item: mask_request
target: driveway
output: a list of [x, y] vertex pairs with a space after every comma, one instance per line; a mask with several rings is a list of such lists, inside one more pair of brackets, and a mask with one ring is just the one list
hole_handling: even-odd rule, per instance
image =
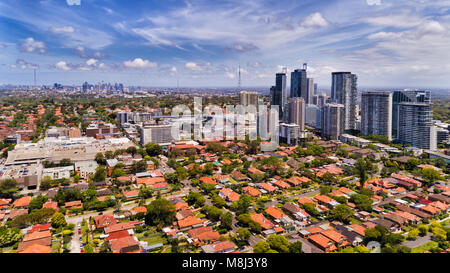
[[73, 253], [81, 253], [81, 248], [80, 239], [82, 235], [79, 235], [78, 232], [78, 223], [75, 224], [75, 229], [74, 233], [75, 233], [72, 238], [71, 245], [70, 245], [71, 247], [70, 252]]

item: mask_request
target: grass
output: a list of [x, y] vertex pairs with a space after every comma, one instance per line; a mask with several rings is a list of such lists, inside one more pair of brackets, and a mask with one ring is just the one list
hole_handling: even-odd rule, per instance
[[355, 224], [360, 225], [363, 223], [361, 221], [353, 217], [351, 219], [350, 217], [351, 224]]
[[437, 247], [439, 243], [432, 241], [418, 247], [412, 249], [411, 252], [414, 253], [422, 253], [433, 248]]

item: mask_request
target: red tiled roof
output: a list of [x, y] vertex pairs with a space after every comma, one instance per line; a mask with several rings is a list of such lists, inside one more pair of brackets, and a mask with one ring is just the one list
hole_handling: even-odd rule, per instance
[[275, 219], [278, 219], [283, 217], [287, 215], [285, 214], [280, 210], [274, 207], [269, 207], [264, 211]]
[[47, 203], [43, 204], [43, 208], [51, 208], [55, 210], [58, 210], [58, 203], [56, 202], [45, 202]]
[[206, 184], [211, 184], [215, 185], [218, 183], [216, 182], [212, 179], [209, 177], [203, 177], [199, 179], [200, 181]]
[[29, 204], [32, 198], [31, 196], [25, 196], [23, 197], [18, 199], [14, 201], [13, 206], [17, 208], [18, 207], [28, 207]]
[[257, 213], [253, 213], [249, 215], [253, 220], [254, 221], [260, 224], [263, 229], [270, 229], [274, 227], [273, 223], [271, 222], [266, 218], [265, 218], [263, 214]]

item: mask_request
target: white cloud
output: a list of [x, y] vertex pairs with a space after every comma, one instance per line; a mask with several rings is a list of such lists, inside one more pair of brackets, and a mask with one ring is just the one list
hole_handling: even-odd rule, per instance
[[381, 5], [381, 0], [366, 0], [367, 4], [371, 6], [376, 5]]
[[67, 63], [63, 61], [59, 61], [61, 62], [56, 63], [55, 67], [59, 69], [64, 71], [68, 71], [72, 69], [67, 65]]
[[226, 73], [227, 78], [231, 79], [235, 79], [236, 75], [232, 73], [228, 73], [230, 72]]
[[329, 24], [327, 20], [323, 17], [321, 13], [317, 12], [313, 14], [312, 14], [305, 18], [306, 19], [302, 21], [301, 26], [308, 27], [325, 27]]
[[53, 26], [49, 28], [49, 31], [56, 34], [72, 33], [76, 30], [71, 26], [55, 27], [53, 27]]
[[76, 5], [81, 5], [81, 0], [66, 0], [67, 5], [71, 6]]
[[418, 26], [424, 20], [419, 17], [408, 12], [402, 12], [404, 13], [394, 14], [385, 15], [374, 17], [370, 17], [363, 19], [363, 21], [372, 25], [376, 26], [387, 27], [408, 28]]
[[0, 43], [0, 49], [6, 48], [8, 46], [6, 44]]
[[126, 61], [124, 62], [124, 66], [128, 68], [141, 69], [145, 69], [158, 67], [156, 62], [151, 62], [147, 60], [144, 60], [140, 58], [136, 58], [132, 61]]
[[173, 68], [172, 66], [170, 70], [171, 72], [172, 73], [177, 73], [177, 69], [174, 65]]
[[38, 69], [39, 67], [39, 65], [31, 63], [28, 62], [22, 59], [17, 59], [15, 64], [14, 64], [9, 67], [14, 68], [19, 68], [23, 70], [34, 69]]
[[41, 54], [45, 53], [46, 49], [46, 45], [43, 42], [34, 40], [32, 37], [30, 37], [26, 39], [21, 43], [19, 48], [21, 52], [25, 52], [29, 53], [38, 52]]
[[203, 67], [193, 62], [187, 62], [185, 65], [186, 68], [193, 71], [202, 71], [203, 69]]
[[86, 64], [89, 66], [91, 66], [96, 64], [98, 60], [92, 58], [88, 60], [87, 59]]

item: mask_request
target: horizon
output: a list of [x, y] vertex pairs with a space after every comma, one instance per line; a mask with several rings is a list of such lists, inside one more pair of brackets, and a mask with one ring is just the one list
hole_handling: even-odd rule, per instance
[[[275, 83], [275, 74], [287, 66], [288, 74], [308, 62], [308, 74], [320, 86], [331, 86], [331, 71], [350, 71], [358, 76], [358, 85], [373, 88], [397, 88], [410, 85], [416, 88], [445, 88], [450, 85], [450, 50], [450, 10], [445, 2], [425, 0], [418, 1], [366, 0], [280, 1], [276, 2], [252, 0], [244, 3], [234, 0], [226, 0], [212, 3], [208, 1], [134, 1], [130, 2], [81, 0], [77, 1], [46, 1], [4, 0], [0, 5], [0, 76], [6, 84], [13, 82], [22, 85], [33, 85], [33, 70], [37, 70], [37, 84], [59, 82], [65, 85], [85, 82], [96, 83], [100, 77], [106, 82], [120, 82], [128, 86], [176, 86], [177, 80], [188, 88], [227, 88], [238, 85], [238, 70], [241, 66], [242, 86], [264, 86], [269, 89]], [[39, 15], [46, 14], [46, 19]]]

